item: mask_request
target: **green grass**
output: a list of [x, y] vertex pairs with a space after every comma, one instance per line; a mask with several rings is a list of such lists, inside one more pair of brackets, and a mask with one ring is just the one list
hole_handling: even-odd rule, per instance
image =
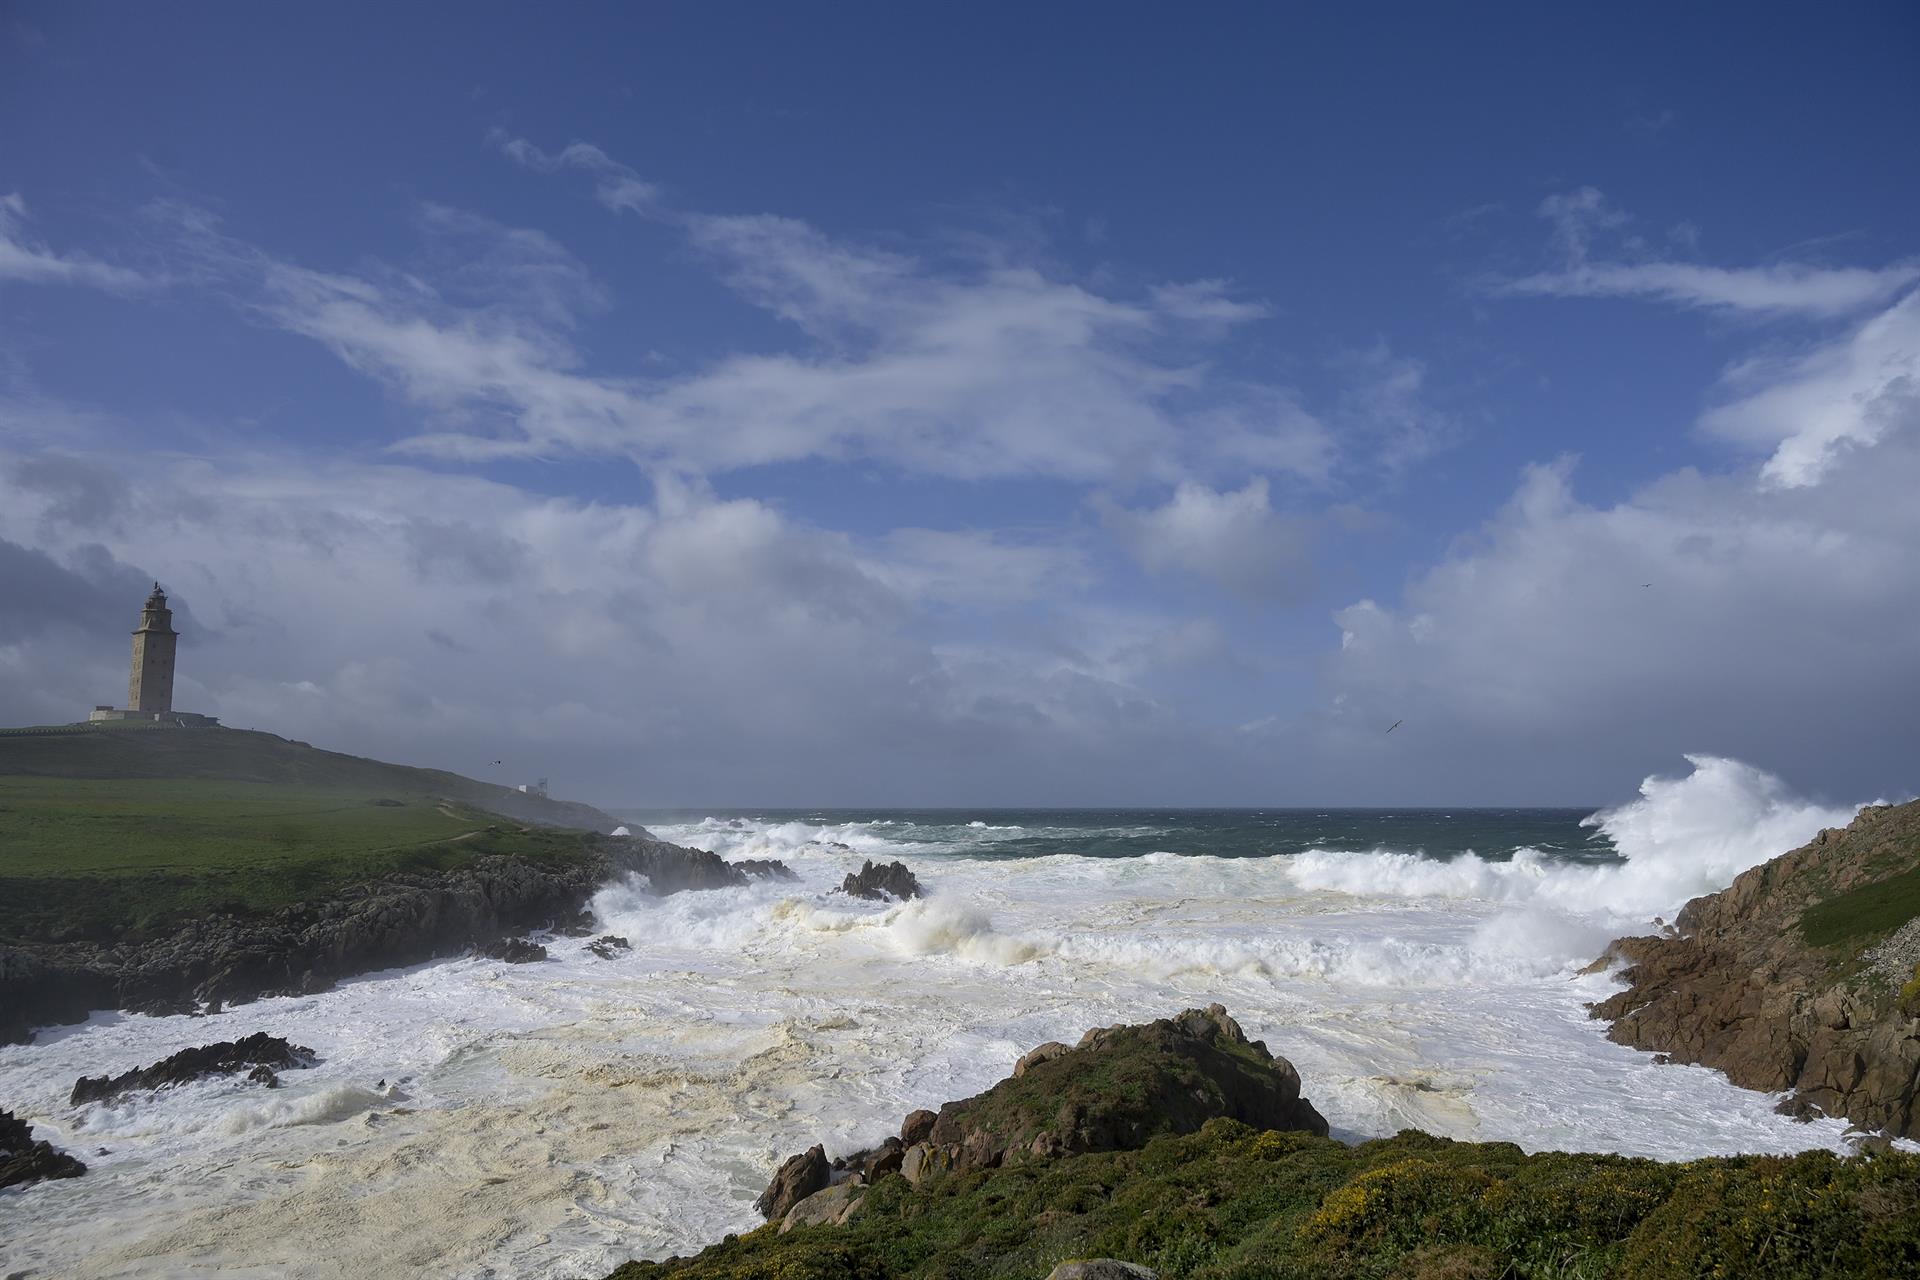
[[851, 1223], [778, 1233], [772, 1226], [715, 1245], [690, 1260], [625, 1265], [617, 1280], [877, 1279], [1037, 1280], [1066, 1258], [1107, 1256], [1144, 1264], [1170, 1280], [1491, 1280], [1499, 1278], [1833, 1277], [1887, 1278], [1920, 1274], [1920, 1157], [1901, 1153], [1840, 1159], [1826, 1152], [1670, 1164], [1606, 1155], [1544, 1153], [1530, 1156], [1510, 1144], [1464, 1144], [1411, 1132], [1354, 1147], [1304, 1134], [1262, 1132], [1218, 1119], [1194, 1135], [1156, 1140], [1140, 1150], [946, 1176], [918, 1189], [891, 1175], [872, 1188]]
[[1808, 944], [1815, 947], [1846, 946], [1855, 948], [1875, 939], [1920, 914], [1920, 865], [1905, 871], [1843, 893], [1808, 908], [1801, 916], [1800, 928]]
[[[545, 824], [610, 830], [614, 820], [587, 806], [523, 794], [501, 784], [480, 781], [445, 771], [393, 764], [322, 749], [262, 732], [221, 728], [179, 728], [144, 726], [95, 728], [72, 733], [0, 735], [0, 776], [84, 779], [198, 779], [360, 790], [368, 795], [447, 798], [482, 809]], [[476, 760], [474, 768], [492, 768], [490, 761]]]
[[216, 909], [247, 913], [275, 909], [394, 871], [449, 869], [490, 853], [510, 853], [542, 861], [588, 858], [592, 839], [586, 832], [524, 826], [474, 807], [421, 795], [353, 787], [193, 778], [68, 778], [0, 774], [0, 940], [108, 939], [163, 927]]

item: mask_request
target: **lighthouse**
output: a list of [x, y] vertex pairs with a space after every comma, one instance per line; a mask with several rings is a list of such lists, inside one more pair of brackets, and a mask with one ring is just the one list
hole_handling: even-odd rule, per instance
[[174, 629], [166, 595], [156, 581], [142, 608], [139, 625], [132, 633], [131, 663], [126, 708], [97, 705], [89, 716], [89, 722], [149, 721], [178, 727], [217, 726], [217, 718], [173, 710], [176, 651], [179, 637]]
[[127, 709], [134, 712], [164, 714], [172, 710], [175, 661], [178, 636], [172, 626], [172, 613], [160, 585], [156, 582], [144, 605], [139, 626], [133, 633], [132, 654]]

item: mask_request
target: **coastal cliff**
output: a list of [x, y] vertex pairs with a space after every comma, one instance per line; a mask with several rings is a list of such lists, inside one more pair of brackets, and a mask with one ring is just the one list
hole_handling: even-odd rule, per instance
[[[516, 853], [484, 854], [466, 865], [443, 871], [394, 872], [265, 914], [217, 912], [132, 938], [103, 941], [12, 941], [0, 946], [0, 1044], [27, 1040], [36, 1026], [77, 1021], [95, 1009], [112, 1008], [156, 1014], [185, 1013], [205, 1005], [234, 1004], [272, 995], [312, 993], [354, 974], [452, 955], [526, 929], [584, 926], [583, 913], [591, 895], [619, 873], [643, 874], [655, 894], [740, 886], [751, 880], [792, 874], [779, 862], [730, 864], [711, 852], [674, 845], [648, 836], [605, 837], [583, 832], [514, 833]], [[537, 833], [542, 842], [529, 851], [525, 840]]]
[[1669, 935], [1625, 938], [1613, 942], [1608, 956], [1626, 961], [1623, 990], [1593, 1008], [1593, 1017], [1611, 1020], [1610, 1039], [1680, 1061], [1714, 1067], [1745, 1088], [1789, 1092], [1783, 1110], [1848, 1118], [1861, 1128], [1920, 1138], [1920, 1110], [1915, 1099], [1920, 1060], [1920, 802], [1864, 808], [1848, 827], [1821, 831], [1810, 843], [1741, 874], [1726, 890], [1688, 902]]

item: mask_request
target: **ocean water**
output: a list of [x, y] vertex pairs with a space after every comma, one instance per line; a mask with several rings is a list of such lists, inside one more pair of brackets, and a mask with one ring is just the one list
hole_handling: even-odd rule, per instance
[[[800, 881], [655, 899], [633, 880], [607, 886], [592, 904], [603, 929], [629, 938], [632, 954], [606, 962], [572, 939], [549, 939], [550, 962], [516, 967], [469, 957], [367, 976], [317, 996], [259, 1002], [205, 1018], [107, 1014], [0, 1052], [0, 1099], [92, 1166], [86, 1178], [0, 1193], [0, 1271], [44, 1276], [397, 1276], [551, 1277], [600, 1275], [628, 1257], [681, 1253], [758, 1222], [751, 1205], [778, 1160], [816, 1140], [844, 1150], [890, 1133], [906, 1111], [988, 1088], [1033, 1044], [1216, 1001], [1300, 1070], [1308, 1096], [1349, 1141], [1413, 1126], [1453, 1137], [1667, 1157], [1844, 1146], [1840, 1122], [1796, 1123], [1774, 1113], [1773, 1099], [1609, 1043], [1584, 1009], [1616, 984], [1578, 971], [1620, 932], [1638, 929], [1852, 813], [1807, 804], [1770, 776], [1730, 760], [1693, 756], [1690, 769], [1603, 810], [709, 811], [631, 815], [664, 838], [736, 857], [784, 858]], [[314, 1047], [324, 1060], [274, 1092], [218, 1080], [108, 1105], [66, 1106], [72, 1081], [258, 1029]], [[908, 904], [860, 902], [832, 891], [865, 858], [906, 860], [931, 894]]]

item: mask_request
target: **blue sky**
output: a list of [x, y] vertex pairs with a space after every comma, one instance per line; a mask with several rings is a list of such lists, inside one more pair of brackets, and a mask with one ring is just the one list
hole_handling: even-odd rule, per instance
[[145, 578], [166, 582], [187, 620], [181, 704], [329, 745], [468, 770], [552, 775], [589, 798], [632, 803], [1581, 803], [1607, 800], [1689, 751], [1736, 755], [1843, 800], [1909, 788], [1920, 734], [1897, 710], [1920, 656], [1915, 386], [1920, 377], [1920, 176], [1913, 161], [1920, 20], [1909, 6], [1479, 10], [1473, 23], [1422, 5], [1173, 12], [1150, 6], [574, 6], [562, 21], [524, 6], [115, 9], [22, 3], [0, 16], [0, 582], [30, 604], [0, 625], [0, 720], [61, 720], [120, 695], [125, 636]]

